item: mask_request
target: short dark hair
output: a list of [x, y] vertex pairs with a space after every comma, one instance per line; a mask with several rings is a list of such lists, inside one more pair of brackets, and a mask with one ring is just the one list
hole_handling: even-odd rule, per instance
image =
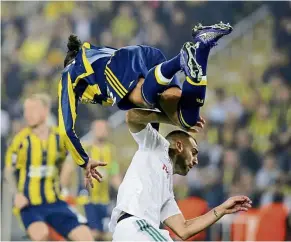
[[174, 140], [178, 138], [192, 138], [194, 140], [196, 144], [198, 144], [195, 138], [188, 133], [184, 131], [180, 130], [175, 130], [171, 132], [165, 137], [168, 140]]
[[82, 44], [82, 43], [78, 38], [77, 36], [72, 34], [72, 35], [69, 36], [67, 46], [68, 49], [67, 54], [64, 61], [64, 67], [65, 67], [72, 62], [72, 61], [76, 56], [81, 48]]

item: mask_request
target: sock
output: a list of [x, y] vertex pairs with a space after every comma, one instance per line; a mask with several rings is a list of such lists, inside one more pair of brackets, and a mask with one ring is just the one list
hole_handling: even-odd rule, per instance
[[196, 59], [199, 64], [200, 65], [201, 65], [203, 76], [206, 76], [206, 74], [208, 58], [210, 51], [211, 47], [208, 46], [201, 42], [197, 42], [196, 44], [200, 43], [199, 44], [199, 48], [196, 49]]
[[[180, 122], [184, 128], [189, 128], [195, 125], [199, 118], [200, 107], [204, 105], [204, 103], [206, 92], [206, 88], [207, 82], [205, 77], [203, 77], [201, 82], [199, 83], [199, 85], [190, 80], [190, 78], [186, 77], [186, 81], [183, 84], [182, 90], [182, 94], [178, 107], [178, 115]], [[202, 86], [200, 83], [204, 84]]]
[[180, 54], [178, 54], [178, 55], [170, 60], [163, 62], [161, 66], [161, 74], [166, 78], [171, 79], [177, 72], [181, 70], [180, 63]]
[[163, 65], [164, 64], [160, 64], [150, 69], [150, 70], [146, 76], [144, 82], [142, 86], [142, 95], [145, 101], [149, 106], [154, 107], [156, 104], [158, 100], [158, 95], [164, 91], [174, 78], [178, 78], [175, 76], [170, 77], [172, 78], [166, 78], [161, 72], [161, 65]]

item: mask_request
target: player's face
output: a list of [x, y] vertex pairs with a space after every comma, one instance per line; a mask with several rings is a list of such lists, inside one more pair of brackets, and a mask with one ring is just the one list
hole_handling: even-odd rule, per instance
[[25, 101], [24, 106], [24, 117], [29, 127], [35, 127], [46, 121], [46, 120], [48, 113], [48, 109], [43, 104], [40, 100], [35, 100], [29, 99]]
[[198, 160], [197, 156], [198, 154], [198, 150], [196, 142], [191, 138], [190, 137], [187, 141], [182, 143], [182, 150], [180, 151], [179, 152], [177, 156], [177, 160], [175, 164], [175, 173], [180, 174], [178, 175], [186, 176], [192, 167], [198, 164]]

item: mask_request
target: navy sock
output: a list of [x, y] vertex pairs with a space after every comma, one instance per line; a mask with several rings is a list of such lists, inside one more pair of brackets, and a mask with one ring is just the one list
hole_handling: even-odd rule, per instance
[[187, 76], [185, 83], [184, 81], [182, 89], [182, 94], [178, 107], [178, 116], [181, 123], [185, 128], [189, 128], [195, 125], [199, 118], [200, 107], [204, 105], [204, 103], [206, 92], [206, 84], [207, 84], [206, 80], [200, 83], [204, 83], [204, 85], [200, 85], [191, 81]]
[[197, 62], [201, 65], [203, 76], [206, 76], [206, 74], [208, 58], [210, 51], [211, 48], [208, 46], [207, 46], [201, 42], [199, 43], [199, 47], [200, 48], [196, 49], [196, 56]]
[[180, 63], [180, 54], [179, 54], [170, 60], [163, 62], [161, 66], [161, 72], [164, 77], [170, 79], [179, 71], [181, 70]]

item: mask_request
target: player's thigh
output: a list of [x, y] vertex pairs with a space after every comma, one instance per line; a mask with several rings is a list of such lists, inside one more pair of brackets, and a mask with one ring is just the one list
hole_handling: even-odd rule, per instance
[[179, 125], [179, 121], [177, 111], [177, 109], [182, 93], [181, 89], [178, 87], [173, 86], [164, 91], [160, 96], [159, 101], [159, 105], [160, 107], [163, 111], [169, 118], [172, 122], [178, 125]]
[[140, 78], [139, 78], [138, 82], [134, 89], [129, 93], [128, 98], [129, 101], [139, 107], [144, 108], [149, 108], [148, 104], [147, 104], [142, 96], [142, 86], [144, 82], [144, 78], [142, 77]]
[[49, 238], [49, 229], [46, 223], [40, 221], [38, 222], [34, 222], [29, 225], [27, 229], [27, 232], [32, 241], [47, 241]]
[[20, 219], [23, 225], [29, 236], [32, 240], [38, 241], [47, 240], [48, 238], [49, 233], [48, 226], [46, 225], [44, 217], [45, 213], [42, 211], [41, 206], [30, 206], [23, 208], [20, 212]]

